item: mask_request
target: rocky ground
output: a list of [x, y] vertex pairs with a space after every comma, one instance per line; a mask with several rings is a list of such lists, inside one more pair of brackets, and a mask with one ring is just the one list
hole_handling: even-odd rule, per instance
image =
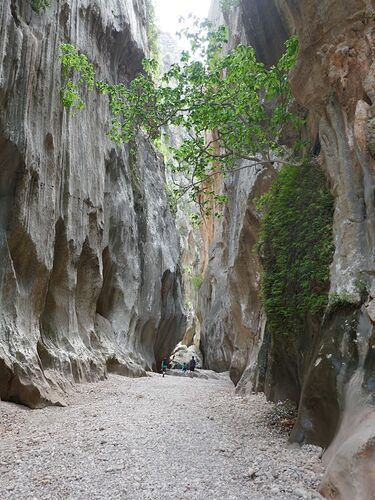
[[76, 392], [70, 396], [69, 406], [64, 408], [51, 407], [41, 410], [30, 410], [0, 401], [0, 496], [1, 500], [46, 499], [191, 499], [273, 499], [322, 498], [316, 491], [322, 474], [318, 447], [291, 448], [287, 446], [285, 433], [266, 424], [271, 405], [260, 394], [243, 398], [234, 395], [232, 384], [222, 376], [219, 380], [153, 375], [135, 380], [112, 375], [108, 380], [94, 384], [78, 386]]

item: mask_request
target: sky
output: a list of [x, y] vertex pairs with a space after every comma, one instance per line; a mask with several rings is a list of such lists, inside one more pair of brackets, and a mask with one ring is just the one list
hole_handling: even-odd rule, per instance
[[187, 17], [189, 13], [191, 13], [198, 17], [203, 18], [207, 17], [211, 1], [212, 0], [153, 0], [158, 25], [161, 30], [174, 34], [178, 31], [178, 21], [180, 17]]

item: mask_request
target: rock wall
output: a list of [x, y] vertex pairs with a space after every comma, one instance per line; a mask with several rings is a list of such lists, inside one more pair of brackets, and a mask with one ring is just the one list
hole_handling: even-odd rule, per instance
[[[261, 263], [255, 248], [258, 236], [260, 216], [255, 206], [256, 199], [269, 189], [275, 174], [273, 165], [261, 167], [244, 168], [227, 177], [223, 183], [221, 179], [215, 179], [215, 190], [223, 192], [229, 199], [221, 219], [211, 217], [204, 220], [201, 229], [203, 242], [201, 259], [204, 278], [199, 297], [199, 315], [202, 321], [201, 330], [201, 345], [205, 364], [208, 368], [220, 371], [229, 371], [232, 380], [237, 386], [238, 390], [245, 391], [253, 387], [249, 381], [257, 377], [259, 369], [257, 358], [265, 339], [265, 317], [260, 298]], [[211, 4], [210, 17], [216, 26], [225, 23], [229, 30], [229, 39], [228, 48], [234, 47], [240, 43], [249, 43], [248, 34], [248, 26], [244, 21], [244, 12], [241, 6], [222, 12], [219, 1], [215, 0]], [[255, 5], [262, 9], [261, 2]], [[249, 3], [249, 9], [253, 8], [253, 4]], [[262, 29], [260, 24], [258, 35]]]
[[60, 102], [61, 74], [59, 55], [59, 43], [70, 42], [94, 61], [99, 78], [127, 82], [141, 69], [141, 59], [148, 53], [146, 1], [142, 0], [76, 0], [52, 2], [47, 11], [38, 15], [31, 10], [29, 1], [4, 0], [0, 6], [0, 247], [2, 264], [0, 271], [0, 397], [35, 407], [62, 401], [69, 384], [104, 377], [108, 370], [129, 375], [140, 375], [157, 364], [183, 336], [185, 320], [181, 296], [178, 238], [164, 190], [165, 177], [163, 163], [146, 140], [139, 138], [136, 155], [131, 155], [126, 147], [115, 147], [105, 136], [110, 117], [105, 99], [93, 94], [87, 97], [86, 109], [75, 114], [62, 109]]
[[[375, 245], [374, 194], [375, 153], [374, 148], [375, 64], [375, 40], [374, 5], [371, 0], [350, 0], [343, 2], [336, 0], [273, 0], [267, 15], [259, 16], [266, 3], [256, 0], [244, 0], [224, 16], [229, 26], [232, 46], [239, 42], [253, 43], [264, 63], [271, 64], [283, 37], [269, 37], [270, 27], [282, 26], [281, 33], [297, 33], [300, 41], [300, 57], [291, 79], [292, 89], [298, 103], [307, 113], [306, 132], [321, 167], [326, 174], [335, 200], [334, 227], [335, 252], [331, 267], [329, 308], [319, 324], [307, 324], [305, 333], [300, 340], [297, 359], [291, 361], [286, 344], [284, 352], [268, 330], [258, 321], [258, 332], [241, 331], [247, 320], [233, 321], [238, 310], [244, 311], [244, 301], [238, 298], [235, 285], [236, 265], [244, 257], [242, 297], [248, 297], [248, 317], [256, 317], [261, 309], [254, 277], [260, 270], [260, 263], [240, 249], [237, 227], [251, 201], [251, 191], [244, 189], [244, 180], [229, 182], [230, 203], [224, 220], [214, 222], [214, 234], [208, 255], [209, 263], [201, 298], [203, 311], [207, 319], [202, 331], [206, 364], [217, 369], [231, 368], [233, 381], [241, 380], [238, 386], [243, 390], [264, 389], [269, 398], [276, 400], [288, 397], [298, 402], [299, 414], [291, 439], [301, 443], [308, 441], [326, 447], [332, 443], [325, 459], [329, 465], [322, 491], [330, 498], [371, 498], [374, 483], [373, 462], [375, 434], [374, 399], [375, 356], [374, 311], [374, 251]], [[248, 242], [256, 233], [259, 222], [255, 216], [246, 231]], [[236, 375], [234, 366], [240, 352], [244, 361]], [[236, 197], [243, 188], [245, 193], [241, 200]], [[214, 18], [220, 18], [213, 3]], [[357, 474], [358, 481], [347, 480]], [[236, 244], [231, 246], [228, 234]], [[221, 273], [211, 271], [216, 267]]]
[[[202, 319], [201, 340], [203, 355], [207, 367], [219, 371], [230, 371], [231, 380], [242, 387], [243, 381], [239, 382], [244, 373], [247, 378], [256, 368], [256, 357], [264, 336], [265, 318], [260, 299], [260, 276], [261, 264], [255, 248], [259, 227], [260, 218], [254, 204], [256, 198], [268, 189], [274, 176], [274, 169], [270, 166], [265, 168], [255, 168], [239, 170], [226, 180], [223, 190], [229, 201], [225, 209], [222, 219], [213, 220], [212, 240], [207, 257], [207, 266], [203, 283], [200, 292], [200, 315]], [[206, 229], [203, 225], [203, 235]]]
[[[330, 180], [335, 198], [334, 232], [335, 252], [331, 270], [331, 302], [334, 306], [326, 316], [315, 339], [306, 368], [299, 406], [299, 418], [291, 439], [313, 441], [326, 446], [337, 436], [325, 459], [329, 465], [323, 491], [333, 498], [370, 498], [375, 482], [374, 473], [365, 474], [374, 453], [375, 423], [374, 412], [368, 405], [374, 402], [374, 368], [375, 364], [373, 300], [374, 294], [374, 186], [373, 115], [375, 80], [375, 30], [373, 2], [357, 0], [342, 2], [328, 1], [322, 2], [305, 1], [297, 8], [295, 2], [278, 2], [292, 22], [301, 42], [301, 55], [292, 79], [293, 92], [298, 100], [309, 112], [309, 128], [312, 142], [317, 132], [322, 150], [320, 163]], [[360, 490], [346, 477], [356, 475], [363, 479]], [[353, 390], [357, 394], [355, 406], [352, 399]]]

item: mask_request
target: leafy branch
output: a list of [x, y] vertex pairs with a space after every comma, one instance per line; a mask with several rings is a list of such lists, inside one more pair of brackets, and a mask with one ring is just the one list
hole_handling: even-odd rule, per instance
[[[292, 111], [293, 100], [289, 85], [288, 75], [296, 60], [298, 53], [298, 40], [293, 36], [286, 44], [286, 51], [277, 64], [268, 69], [256, 59], [256, 54], [252, 47], [241, 45], [225, 55], [223, 50], [227, 40], [227, 33], [224, 26], [213, 32], [208, 21], [201, 22], [195, 21], [192, 27], [184, 33], [191, 43], [191, 51], [183, 52], [180, 63], [174, 65], [155, 82], [154, 75], [158, 63], [152, 59], [142, 61], [144, 69], [127, 87], [124, 83], [94, 82], [93, 68], [86, 56], [78, 54], [74, 47], [64, 44], [62, 48], [62, 68], [70, 77], [62, 91], [62, 102], [65, 107], [81, 109], [84, 105], [79, 89], [84, 85], [108, 96], [112, 119], [109, 134], [110, 138], [117, 143], [134, 141], [141, 130], [153, 140], [158, 140], [164, 126], [181, 127], [185, 130], [185, 138], [178, 147], [170, 148], [172, 173], [187, 180], [185, 184], [175, 186], [177, 196], [188, 195], [200, 204], [206, 195], [211, 196], [219, 203], [224, 203], [225, 197], [214, 192], [211, 181], [216, 176], [242, 169], [273, 162], [276, 157], [282, 162], [288, 162], [299, 153], [295, 148], [291, 150], [282, 144], [282, 135], [286, 125], [298, 129], [302, 122]], [[249, 165], [238, 167], [240, 160], [249, 160]]]
[[85, 104], [80, 92], [81, 87], [86, 85], [89, 90], [94, 90], [94, 67], [85, 54], [79, 54], [77, 50], [70, 44], [60, 44], [61, 53], [60, 57], [61, 61], [63, 81], [63, 86], [61, 90], [61, 98], [63, 106], [67, 108], [79, 110], [84, 108]]

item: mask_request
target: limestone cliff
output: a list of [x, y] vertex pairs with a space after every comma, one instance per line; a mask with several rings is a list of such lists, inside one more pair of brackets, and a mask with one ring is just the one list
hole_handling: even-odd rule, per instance
[[[259, 233], [260, 216], [255, 206], [255, 200], [269, 189], [275, 174], [273, 165], [243, 169], [225, 178], [225, 182], [215, 179], [216, 190], [222, 191], [229, 199], [221, 219], [212, 217], [205, 220], [202, 225], [203, 248], [202, 265], [205, 274], [200, 293], [200, 316], [202, 320], [201, 345], [207, 367], [221, 371], [229, 370], [232, 379], [239, 389], [247, 391], [249, 380], [253, 380], [259, 369], [257, 358], [262, 345], [264, 350], [265, 316], [260, 298], [261, 263], [255, 248]], [[244, 11], [241, 5], [222, 12], [219, 0], [214, 0], [211, 5], [210, 16], [215, 25], [226, 24], [229, 30], [229, 48], [234, 47], [240, 43], [258, 46], [265, 37], [261, 24], [253, 23], [258, 27], [256, 32], [246, 22], [248, 10], [263, 9], [261, 2], [248, 2]], [[273, 62], [282, 49], [284, 38], [281, 32], [281, 44], [275, 53], [264, 47], [268, 54], [268, 62]]]
[[[245, 223], [244, 213], [252, 209], [253, 190], [247, 188], [244, 179], [230, 179], [223, 188], [231, 195], [225, 218], [216, 222], [210, 234], [214, 233], [208, 256], [209, 263], [201, 297], [202, 310], [206, 318], [202, 331], [206, 364], [219, 369], [231, 368], [232, 377], [243, 390], [264, 389], [269, 398], [276, 400], [288, 397], [295, 400], [299, 408], [298, 420], [290, 439], [300, 442], [309, 441], [326, 447], [334, 441], [326, 457], [329, 466], [323, 490], [326, 495], [335, 498], [370, 498], [372, 486], [375, 482], [373, 466], [375, 426], [374, 399], [375, 336], [374, 325], [374, 263], [374, 172], [375, 40], [374, 5], [370, 0], [350, 0], [343, 2], [332, 0], [266, 0], [245, 0], [223, 16], [229, 27], [232, 45], [243, 42], [254, 44], [260, 58], [268, 65], [280, 54], [283, 37], [296, 32], [300, 41], [300, 56], [291, 81], [296, 100], [307, 115], [306, 134], [331, 187], [335, 202], [333, 229], [335, 251], [330, 271], [330, 306], [318, 323], [308, 323], [298, 342], [291, 345], [264, 329], [264, 319], [255, 321], [255, 327], [244, 329], [251, 319], [262, 317], [257, 277], [262, 268], [250, 250], [259, 224], [256, 214]], [[346, 478], [354, 474], [360, 479], [354, 483]], [[242, 278], [240, 288], [235, 276]], [[262, 14], [267, 4], [267, 16]], [[271, 36], [275, 29], [277, 36]]]
[[[229, 198], [222, 219], [208, 221], [202, 226], [203, 238], [210, 237], [211, 241], [206, 259], [207, 263], [204, 279], [200, 292], [200, 315], [202, 319], [201, 341], [205, 362], [209, 368], [219, 371], [229, 370], [232, 381], [237, 385], [246, 370], [251, 373], [256, 367], [256, 359], [264, 334], [265, 318], [260, 299], [260, 261], [255, 249], [259, 228], [259, 216], [253, 200], [269, 189], [274, 173], [272, 166], [265, 168], [239, 170], [226, 179], [222, 190]], [[211, 223], [212, 227], [205, 227]]]
[[32, 11], [29, 1], [3, 0], [0, 7], [0, 249], [2, 264], [0, 273], [0, 398], [35, 406], [60, 401], [69, 383], [102, 378], [108, 370], [131, 375], [142, 375], [172, 349], [183, 335], [185, 319], [180, 290], [179, 243], [164, 188], [164, 166], [148, 142], [140, 137], [135, 157], [124, 147], [116, 147], [105, 137], [110, 117], [105, 99], [94, 95], [88, 96], [86, 109], [75, 114], [63, 110], [60, 103], [61, 73], [58, 48], [63, 41], [71, 43], [93, 60], [100, 79], [128, 82], [141, 68], [141, 60], [147, 52], [147, 10], [145, 0], [76, 0], [53, 2], [47, 10], [38, 15]]
[[[367, 405], [374, 402], [375, 337], [373, 308], [374, 288], [374, 174], [373, 127], [375, 43], [374, 4], [370, 1], [352, 0], [345, 2], [330, 1], [322, 2], [305, 1], [300, 9], [292, 2], [278, 2], [281, 8], [298, 34], [301, 42], [301, 55], [292, 79], [293, 90], [297, 100], [309, 111], [309, 128], [312, 142], [317, 132], [322, 147], [321, 166], [329, 177], [335, 199], [334, 232], [335, 252], [331, 270], [331, 296], [338, 306], [327, 314], [315, 336], [305, 367], [298, 422], [291, 438], [312, 440], [328, 445], [338, 431], [336, 442], [325, 459], [331, 461], [325, 484], [325, 492], [335, 497], [350, 498], [367, 498], [375, 481], [373, 470], [368, 475], [365, 471], [374, 454], [375, 412]], [[344, 477], [349, 474], [358, 476], [361, 487], [360, 491]], [[341, 479], [336, 474], [340, 468]]]
[[[181, 253], [181, 265], [184, 305], [187, 317], [187, 323], [184, 336], [172, 352], [170, 357], [171, 367], [181, 368], [184, 362], [188, 363], [194, 355], [198, 362], [198, 366], [202, 366], [202, 357], [200, 351], [200, 324], [197, 314], [198, 293], [202, 279], [202, 275], [200, 267], [200, 251], [201, 241], [199, 228], [194, 225], [191, 218], [197, 211], [197, 206], [185, 196], [177, 202], [171, 199], [172, 207], [178, 234], [180, 239]], [[173, 34], [166, 32], [159, 32], [159, 39], [160, 63], [159, 71], [161, 75], [170, 70], [172, 65], [179, 63], [183, 50], [180, 40]], [[167, 165], [173, 163], [173, 159], [169, 150], [170, 147], [175, 148], [179, 147], [188, 136], [185, 130], [181, 127], [164, 127], [162, 139], [164, 145], [165, 161]], [[167, 166], [167, 181], [170, 192], [177, 183], [183, 183], [187, 181], [186, 177], [181, 173], [173, 173], [171, 168]]]

